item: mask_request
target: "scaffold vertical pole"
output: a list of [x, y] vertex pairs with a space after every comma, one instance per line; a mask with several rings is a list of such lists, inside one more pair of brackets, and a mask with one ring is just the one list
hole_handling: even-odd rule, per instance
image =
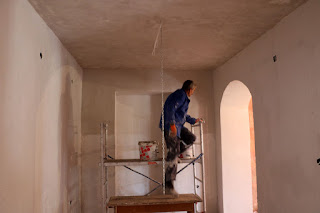
[[[194, 194], [197, 194], [196, 189], [196, 172], [195, 163], [193, 163], [193, 169], [194, 185]], [[192, 148], [192, 157], [194, 158], [196, 153], [195, 152], [195, 146], [193, 143]], [[192, 124], [191, 127], [191, 131], [194, 135], [194, 128]], [[197, 212], [197, 205], [198, 204], [194, 205], [194, 209], [195, 207], [194, 211]]]
[[105, 181], [106, 179], [104, 163], [105, 153], [105, 140], [106, 142], [105, 128], [106, 124], [102, 123], [100, 125], [100, 154], [101, 154], [100, 158], [101, 176], [101, 197], [102, 195], [101, 202], [101, 207], [102, 213], [106, 213], [106, 198]]
[[[203, 212], [206, 212], [206, 201], [205, 184], [205, 167], [204, 156], [206, 155], [203, 155], [201, 159], [202, 173], [202, 185], [203, 201]], [[204, 149], [203, 136], [203, 123], [205, 122], [201, 121], [200, 122], [200, 137], [201, 149], [201, 153], [205, 154], [204, 153]]]

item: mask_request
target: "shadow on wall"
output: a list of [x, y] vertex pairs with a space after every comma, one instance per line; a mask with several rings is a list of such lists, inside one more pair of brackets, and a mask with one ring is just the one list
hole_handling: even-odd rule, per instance
[[71, 80], [70, 73], [67, 73], [65, 79], [62, 75], [62, 81], [64, 84], [62, 88], [62, 94], [60, 99], [60, 103], [59, 122], [60, 126], [59, 130], [61, 131], [60, 136], [60, 146], [58, 149], [60, 153], [57, 155], [61, 156], [57, 159], [59, 160], [58, 165], [60, 165], [60, 175], [61, 173], [60, 182], [60, 204], [62, 204], [62, 208], [59, 208], [64, 212], [70, 212], [71, 208], [68, 207], [74, 202], [69, 194], [73, 192], [72, 187], [74, 177], [77, 177], [77, 173], [74, 173], [74, 170], [77, 169], [77, 158], [75, 146], [74, 142], [75, 140], [74, 136], [73, 113], [73, 106], [71, 94], [71, 84], [74, 82]]
[[75, 106], [73, 102], [75, 101], [75, 95], [79, 92], [72, 93], [73, 81], [70, 74], [74, 72], [74, 68], [70, 66], [62, 66], [48, 80], [45, 88], [41, 94], [41, 99], [37, 109], [36, 130], [36, 159], [35, 168], [36, 198], [35, 212], [46, 212], [57, 211], [61, 212], [80, 211], [79, 188], [79, 179], [78, 148], [80, 141], [77, 135], [78, 129], [77, 124], [81, 120], [77, 121], [74, 115]]
[[248, 109], [249, 113], [250, 131], [250, 145], [251, 161], [251, 165], [252, 183], [252, 187], [253, 205], [253, 212], [256, 213], [258, 212], [258, 208], [257, 191], [257, 185], [256, 166], [256, 162], [255, 143], [254, 122], [253, 111], [252, 98], [250, 100]]

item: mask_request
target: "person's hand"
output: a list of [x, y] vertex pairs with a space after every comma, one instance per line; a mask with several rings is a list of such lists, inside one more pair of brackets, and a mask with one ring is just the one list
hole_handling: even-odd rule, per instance
[[201, 118], [197, 118], [199, 119], [196, 119], [196, 123], [205, 121]]
[[172, 137], [176, 137], [177, 133], [177, 130], [175, 124], [172, 124], [170, 127], [170, 134], [168, 134]]

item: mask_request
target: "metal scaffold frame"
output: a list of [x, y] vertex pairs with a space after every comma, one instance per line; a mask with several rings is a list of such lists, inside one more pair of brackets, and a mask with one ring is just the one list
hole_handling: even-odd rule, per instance
[[[205, 183], [205, 166], [204, 157], [201, 157], [200, 162], [201, 168], [201, 177], [197, 177], [197, 172], [195, 164], [193, 164], [194, 184], [194, 191], [196, 195], [197, 193], [197, 189], [199, 185], [197, 185], [197, 181], [201, 184], [202, 192], [200, 197], [202, 198], [202, 212], [206, 213], [206, 202]], [[199, 123], [195, 125], [191, 125], [191, 131], [194, 135], [195, 131], [195, 127], [199, 127], [200, 135], [200, 143], [194, 143], [192, 147], [192, 151], [194, 157], [196, 149], [195, 146], [199, 145], [200, 147], [200, 152], [203, 156], [204, 151], [203, 134], [203, 123], [205, 122], [200, 121]], [[199, 212], [198, 209], [198, 205], [197, 203], [195, 212]]]
[[[100, 154], [101, 154], [99, 166], [101, 167], [101, 203], [102, 213], [107, 213], [108, 211], [107, 207], [108, 195], [108, 166], [123, 166], [127, 169], [148, 179], [158, 185], [148, 193], [147, 192], [146, 197], [159, 188], [164, 185], [162, 183], [127, 166], [138, 165], [163, 165], [163, 160], [161, 159], [148, 161], [144, 161], [139, 159], [124, 159], [118, 160], [107, 154], [107, 148], [108, 126], [106, 123], [100, 123]], [[195, 125], [191, 125], [191, 130], [193, 134], [196, 127], [199, 127], [200, 140], [195, 142], [192, 147], [193, 158], [189, 159], [181, 159], [181, 163], [187, 164], [176, 173], [178, 174], [188, 167], [188, 166], [193, 165], [194, 189], [194, 193], [202, 198], [203, 201], [195, 206], [195, 212], [199, 213], [202, 212], [206, 212], [206, 208], [205, 201], [206, 203], [205, 190], [205, 175], [204, 160], [203, 155], [204, 155], [203, 132], [203, 122], [201, 121]], [[198, 172], [197, 168], [196, 163], [199, 163], [200, 169], [201, 177], [196, 176]], [[197, 145], [199, 149], [200, 154], [196, 156]], [[200, 195], [196, 190], [201, 187]]]

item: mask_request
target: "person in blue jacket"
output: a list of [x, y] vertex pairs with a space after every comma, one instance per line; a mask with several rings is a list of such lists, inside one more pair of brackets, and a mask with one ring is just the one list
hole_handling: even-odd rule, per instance
[[[195, 82], [188, 80], [183, 83], [182, 88], [177, 90], [169, 95], [165, 102], [163, 110], [164, 110], [164, 135], [168, 152], [167, 153], [166, 161], [168, 162], [165, 174], [165, 181], [166, 194], [178, 195], [174, 189], [173, 182], [176, 178], [178, 158], [178, 156], [182, 153], [193, 144], [197, 137], [192, 133], [184, 126], [185, 122], [192, 124], [198, 123], [201, 119], [194, 118], [187, 114], [188, 109], [190, 101], [189, 97], [192, 96], [196, 88]], [[162, 129], [162, 116], [161, 118], [159, 127]]]

